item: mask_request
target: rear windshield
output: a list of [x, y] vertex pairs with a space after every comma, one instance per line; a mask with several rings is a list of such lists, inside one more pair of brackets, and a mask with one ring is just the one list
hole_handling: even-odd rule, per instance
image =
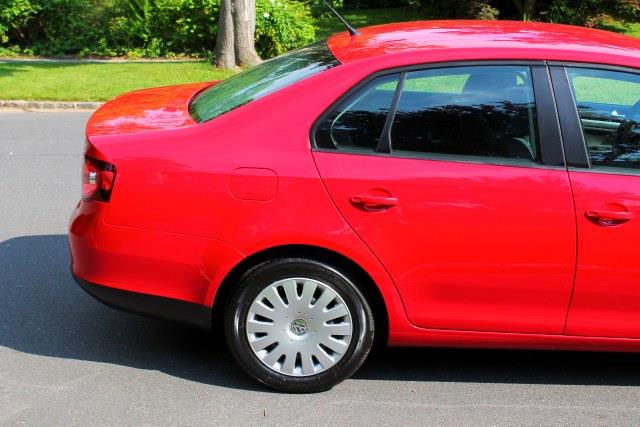
[[290, 85], [312, 75], [316, 74], [339, 64], [328, 48], [324, 40], [290, 52], [262, 63], [227, 79], [212, 87], [198, 94], [190, 106], [190, 113], [197, 122], [203, 122], [214, 118], [224, 113]]

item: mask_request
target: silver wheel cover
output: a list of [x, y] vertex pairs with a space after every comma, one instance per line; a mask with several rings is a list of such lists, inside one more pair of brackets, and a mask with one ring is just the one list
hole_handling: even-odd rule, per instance
[[246, 321], [246, 334], [248, 342], [255, 355], [264, 365], [281, 374], [298, 377], [314, 375], [331, 368], [340, 360], [347, 350], [351, 341], [353, 330], [351, 313], [341, 297], [331, 286], [316, 280], [305, 278], [289, 278], [272, 283], [259, 293], [250, 306]]

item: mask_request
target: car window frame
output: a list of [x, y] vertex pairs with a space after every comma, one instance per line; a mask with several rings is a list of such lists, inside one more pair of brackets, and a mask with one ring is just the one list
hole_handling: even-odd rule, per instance
[[640, 75], [640, 69], [630, 67], [597, 63], [593, 63], [558, 61], [549, 61], [548, 63], [552, 78], [552, 83], [558, 110], [567, 161], [567, 166], [569, 171], [600, 174], [634, 176], [640, 176], [640, 169], [636, 169], [612, 166], [593, 166], [591, 162], [577, 106], [577, 102], [571, 89], [567, 68], [578, 68], [620, 72]]
[[[317, 117], [310, 129], [309, 137], [312, 151], [341, 154], [372, 156], [439, 161], [520, 167], [566, 169], [565, 152], [549, 69], [545, 60], [510, 60], [451, 61], [417, 64], [380, 70], [368, 75], [342, 94]], [[531, 162], [514, 159], [483, 156], [442, 155], [434, 153], [410, 152], [390, 152], [387, 137], [394, 119], [406, 75], [410, 72], [430, 69], [470, 67], [475, 66], [525, 66], [530, 67], [534, 94], [540, 154], [540, 162]], [[379, 151], [349, 150], [318, 147], [315, 136], [320, 125], [344, 100], [363, 88], [375, 79], [389, 74], [399, 74], [398, 82], [381, 137], [387, 141], [376, 148], [383, 148]]]

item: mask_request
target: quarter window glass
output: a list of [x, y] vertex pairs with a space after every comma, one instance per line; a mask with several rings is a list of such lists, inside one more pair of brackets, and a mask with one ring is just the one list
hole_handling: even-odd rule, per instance
[[622, 72], [580, 68], [568, 68], [567, 72], [579, 114], [582, 128], [591, 163], [593, 168], [608, 167], [640, 169], [640, 75]]
[[203, 122], [217, 117], [227, 112], [277, 91], [315, 74], [321, 73], [327, 69], [338, 65], [338, 61], [333, 57], [324, 41], [320, 41], [264, 62], [235, 75], [203, 91], [195, 97], [189, 108], [192, 117], [198, 122]]
[[361, 151], [371, 151], [375, 150], [380, 140], [381, 134], [390, 109], [397, 85], [398, 74], [378, 78], [346, 98], [320, 123], [316, 135], [317, 147]]
[[392, 151], [464, 156], [478, 156], [519, 160], [529, 162], [539, 161], [535, 106], [529, 66], [474, 66], [442, 69], [430, 69], [407, 73], [405, 82], [391, 130]]

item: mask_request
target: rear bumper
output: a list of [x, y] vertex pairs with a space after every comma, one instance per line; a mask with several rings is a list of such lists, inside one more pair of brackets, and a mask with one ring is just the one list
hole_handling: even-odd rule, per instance
[[207, 329], [211, 328], [212, 312], [210, 307], [178, 300], [117, 289], [88, 282], [77, 277], [74, 273], [73, 277], [80, 287], [97, 300], [113, 308], [137, 314], [189, 324]]
[[140, 314], [184, 322], [206, 327], [211, 326], [212, 306], [218, 288], [230, 270], [245, 257], [227, 243], [216, 239], [109, 224], [104, 219], [108, 205], [100, 202], [80, 202], [72, 216], [69, 229], [69, 242], [72, 274], [81, 287], [97, 299], [113, 307]]

